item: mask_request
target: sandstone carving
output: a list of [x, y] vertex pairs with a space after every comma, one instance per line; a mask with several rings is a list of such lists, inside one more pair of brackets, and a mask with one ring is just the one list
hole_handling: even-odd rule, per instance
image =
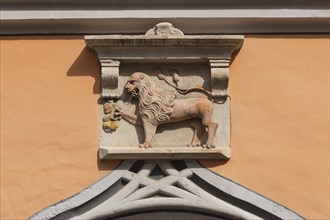
[[[139, 99], [138, 111], [138, 115], [136, 115], [122, 111], [115, 114], [121, 116], [130, 123], [135, 125], [142, 124], [144, 131], [145, 141], [138, 146], [141, 148], [148, 148], [152, 147], [152, 141], [155, 135], [157, 127], [162, 124], [167, 123], [177, 122], [185, 120], [190, 120], [190, 124], [194, 129], [194, 134], [190, 146], [194, 147], [199, 146], [209, 148], [216, 147], [213, 145], [213, 141], [218, 125], [218, 124], [212, 120], [213, 106], [213, 102], [205, 98], [176, 98], [175, 92], [165, 90], [156, 84], [147, 74], [140, 72], [135, 72], [130, 76], [125, 85], [125, 91], [135, 98]], [[201, 146], [201, 135], [207, 130], [208, 134], [206, 143]], [[187, 93], [191, 90], [186, 90], [182, 93]], [[157, 77], [162, 78], [162, 74]], [[204, 89], [200, 89], [201, 91], [206, 90]]]
[[[183, 89], [178, 87], [177, 85], [179, 81], [179, 75], [175, 72], [174, 71], [174, 75], [172, 71], [174, 70], [169, 71], [172, 75], [173, 81], [176, 85], [172, 85], [165, 77], [165, 75], [161, 72], [157, 74], [157, 76], [159, 80], [163, 80], [165, 83], [173, 88], [179, 93], [183, 95], [185, 95], [192, 92], [199, 92], [203, 93], [213, 100], [213, 95], [212, 93], [201, 86], [197, 86], [187, 89]], [[227, 95], [223, 95], [225, 96], [220, 96], [223, 97], [230, 97]]]
[[119, 112], [119, 108], [117, 104], [112, 102], [110, 103], [105, 103], [103, 106], [104, 115], [103, 120], [103, 127], [104, 131], [110, 133], [115, 131], [118, 127], [118, 121], [122, 118], [115, 113]]
[[154, 26], [155, 27], [147, 31], [145, 35], [151, 37], [165, 37], [169, 38], [174, 37], [183, 37], [184, 35], [182, 31], [176, 28], [174, 28], [172, 24], [167, 22], [161, 22]]
[[[166, 21], [154, 25], [143, 35], [93, 35], [85, 36], [86, 45], [96, 53], [100, 63], [101, 85], [101, 101], [112, 101], [121, 107], [111, 114], [100, 111], [100, 127], [99, 158], [104, 159], [158, 159], [227, 159], [231, 158], [230, 138], [231, 134], [230, 123], [230, 108], [231, 102], [228, 92], [229, 68], [233, 55], [243, 46], [244, 36], [240, 35], [203, 35], [185, 34], [174, 25]], [[126, 93], [121, 91], [130, 75], [136, 71], [148, 73], [150, 77], [141, 74], [132, 76], [126, 84]], [[117, 116], [122, 116], [126, 120], [118, 122]], [[124, 105], [127, 100], [131, 97], [131, 104]], [[142, 149], [135, 147], [139, 144]], [[130, 124], [141, 125], [138, 127]], [[162, 68], [166, 74], [162, 73]], [[190, 147], [185, 147], [188, 143]], [[150, 83], [151, 79], [155, 81]]]

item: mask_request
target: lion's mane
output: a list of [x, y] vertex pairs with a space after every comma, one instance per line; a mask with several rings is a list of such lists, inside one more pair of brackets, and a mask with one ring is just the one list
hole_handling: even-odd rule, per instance
[[145, 119], [150, 123], [155, 126], [160, 124], [169, 120], [169, 117], [173, 111], [173, 107], [175, 98], [175, 94], [171, 91], [167, 91], [158, 86], [149, 76], [146, 76], [141, 80], [144, 81], [143, 85], [140, 89], [139, 93], [140, 97], [139, 106], [140, 116]]

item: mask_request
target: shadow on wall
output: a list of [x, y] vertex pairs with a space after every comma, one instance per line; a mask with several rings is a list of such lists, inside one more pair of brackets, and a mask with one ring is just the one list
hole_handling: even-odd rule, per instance
[[[80, 76], [90, 76], [94, 78], [95, 80], [93, 87], [93, 91], [92, 89], [93, 94], [99, 94], [101, 93], [101, 89], [100, 82], [101, 84], [100, 73], [100, 65], [96, 54], [91, 50], [87, 47], [85, 47], [73, 63], [67, 72], [67, 76], [71, 77]], [[120, 160], [100, 160], [97, 151], [96, 157], [98, 170], [112, 170], [119, 164]], [[100, 99], [99, 98], [98, 101], [98, 105], [100, 101]]]
[[230, 162], [230, 158], [229, 160], [199, 160], [200, 163], [203, 167], [208, 168], [212, 168], [222, 166], [229, 162]]
[[95, 80], [95, 82], [93, 86], [93, 94], [100, 94], [101, 90], [100, 82], [100, 66], [96, 53], [95, 53], [87, 47], [85, 47], [81, 52], [67, 72], [67, 76], [71, 77], [74, 76], [92, 76]]
[[101, 160], [99, 157], [99, 153], [97, 150], [96, 156], [97, 162], [97, 166], [99, 171], [109, 170], [113, 170], [120, 164], [121, 160]]

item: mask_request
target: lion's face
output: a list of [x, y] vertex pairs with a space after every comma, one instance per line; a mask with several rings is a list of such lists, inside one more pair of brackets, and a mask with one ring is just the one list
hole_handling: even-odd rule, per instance
[[124, 87], [126, 92], [130, 94], [134, 97], [138, 96], [140, 90], [143, 85], [143, 82], [146, 77], [147, 76], [143, 73], [137, 72], [131, 75], [127, 81]]

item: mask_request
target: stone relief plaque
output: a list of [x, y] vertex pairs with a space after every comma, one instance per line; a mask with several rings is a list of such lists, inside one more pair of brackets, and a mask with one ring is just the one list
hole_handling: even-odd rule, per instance
[[102, 103], [100, 107], [100, 144], [99, 155], [101, 159], [227, 159], [231, 157], [230, 138], [230, 98], [228, 94], [229, 64], [233, 53], [241, 48], [243, 41], [243, 36], [222, 35], [185, 35], [169, 23], [164, 22], [147, 31], [145, 35], [115, 35], [85, 36], [86, 44], [92, 49], [96, 51], [101, 64], [102, 94], [101, 92]]

